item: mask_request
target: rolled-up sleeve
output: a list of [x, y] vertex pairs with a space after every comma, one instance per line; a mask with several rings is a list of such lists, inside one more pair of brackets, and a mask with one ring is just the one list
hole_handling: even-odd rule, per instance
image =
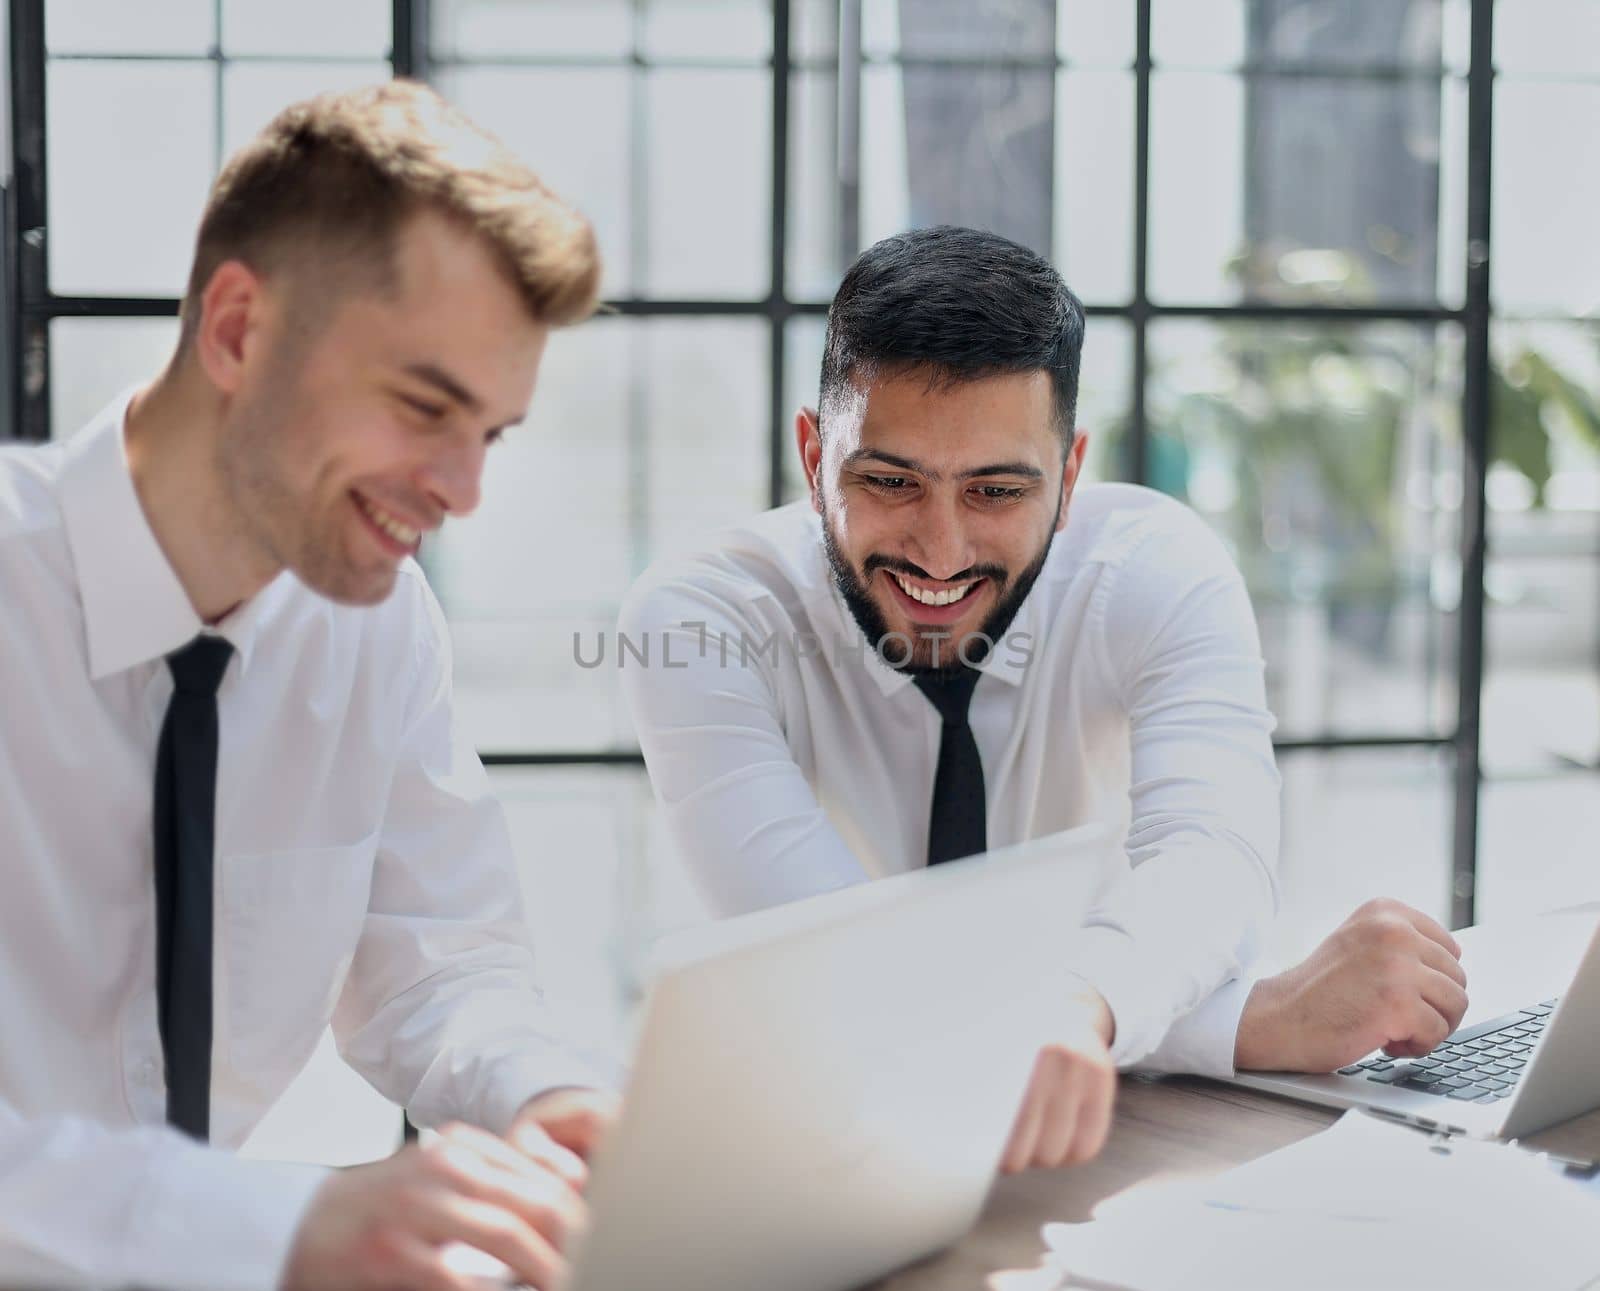
[[342, 1055], [382, 1093], [407, 1107], [414, 1121], [427, 1127], [458, 1118], [502, 1133], [526, 1100], [555, 1087], [615, 1085], [619, 1075], [605, 1055], [579, 1052], [557, 1033], [539, 988], [507, 824], [479, 759], [454, 716], [448, 638], [438, 605], [419, 579], [420, 614], [415, 674], [378, 850], [368, 911], [347, 982], [332, 1024]]
[[674, 845], [709, 906], [720, 916], [736, 915], [866, 881], [868, 874], [828, 817], [790, 749], [783, 727], [772, 658], [762, 647], [783, 651], [796, 635], [787, 624], [768, 620], [735, 589], [704, 576], [695, 584], [646, 575], [624, 601], [618, 631], [634, 642], [655, 642], [656, 667], [621, 669], [623, 689], [654, 789]]

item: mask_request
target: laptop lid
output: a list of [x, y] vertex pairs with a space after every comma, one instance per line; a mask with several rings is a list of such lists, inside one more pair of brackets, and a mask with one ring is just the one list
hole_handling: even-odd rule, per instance
[[622, 1118], [598, 1156], [589, 1191], [592, 1223], [575, 1256], [572, 1291], [703, 1291], [709, 1287], [760, 1287], [765, 1291], [816, 1291], [850, 1287], [947, 1244], [968, 1229], [982, 1205], [1039, 1047], [1050, 1039], [1067, 984], [1066, 953], [1075, 930], [1118, 855], [1103, 827], [1090, 827], [745, 916], [674, 938], [651, 992]]
[[1506, 1108], [1499, 1135], [1507, 1139], [1523, 1137], [1600, 1106], [1600, 926], [1596, 927], [1570, 984], [1548, 1020], [1542, 1040]]

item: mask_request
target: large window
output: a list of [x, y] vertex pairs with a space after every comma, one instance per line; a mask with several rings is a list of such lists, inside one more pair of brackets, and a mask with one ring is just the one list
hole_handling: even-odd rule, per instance
[[112, 0], [11, 0], [11, 420], [23, 438], [66, 434], [166, 355], [196, 216], [219, 159], [288, 100], [400, 71], [425, 76], [503, 137], [594, 219], [607, 260], [608, 315], [553, 341], [531, 417], [491, 458], [482, 509], [424, 551], [427, 570], [453, 622], [461, 703], [486, 755], [500, 764], [637, 763], [613, 667], [584, 668], [630, 581], [657, 555], [798, 493], [789, 422], [815, 391], [826, 300], [851, 255], [894, 229], [951, 220], [996, 228], [1052, 256], [1090, 308], [1081, 414], [1096, 475], [1137, 480], [1184, 497], [1225, 536], [1247, 576], [1260, 619], [1291, 798], [1305, 786], [1423, 784], [1431, 855], [1450, 854], [1446, 908], [1458, 924], [1473, 916], [1481, 780], [1501, 838], [1548, 805], [1516, 787], [1600, 763], [1600, 249], [1590, 227], [1600, 201], [1596, 8], [1590, 0], [726, 0], [184, 0], [137, 8]]

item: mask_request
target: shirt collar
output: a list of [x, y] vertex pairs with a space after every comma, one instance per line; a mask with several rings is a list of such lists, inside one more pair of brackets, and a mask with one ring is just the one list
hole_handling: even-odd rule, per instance
[[126, 414], [136, 390], [130, 387], [69, 441], [60, 484], [60, 504], [83, 607], [90, 676], [95, 681], [171, 653], [203, 631], [213, 631], [233, 644], [241, 669], [247, 667], [265, 597], [258, 595], [229, 614], [212, 629], [205, 628], [155, 538], [133, 485], [125, 450]]

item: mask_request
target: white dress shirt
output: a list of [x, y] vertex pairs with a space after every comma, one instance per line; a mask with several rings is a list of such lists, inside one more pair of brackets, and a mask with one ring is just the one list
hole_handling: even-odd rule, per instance
[[[1123, 1066], [1231, 1074], [1235, 1035], [1249, 985], [1242, 976], [1277, 905], [1278, 787], [1258, 636], [1243, 582], [1220, 542], [1191, 511], [1164, 495], [1131, 485], [1080, 486], [1033, 590], [983, 666], [969, 714], [985, 773], [988, 845], [1000, 847], [1099, 821], [1126, 837], [1125, 855], [1083, 930], [1062, 930], [1068, 964], [1102, 992], [1115, 1018], [1114, 1058]], [[868, 645], [834, 586], [816, 515], [805, 501], [775, 510], [723, 535], [709, 550], [660, 562], [631, 590], [620, 617], [616, 660], [669, 836], [718, 913], [748, 911], [924, 865], [941, 721], [929, 700]]]
[[237, 1159], [232, 1152], [303, 1066], [330, 1019], [344, 1058], [423, 1125], [458, 1117], [503, 1130], [523, 1101], [552, 1086], [594, 1082], [543, 1026], [507, 829], [479, 761], [452, 722], [449, 648], [442, 616], [417, 567], [407, 562], [391, 597], [372, 609], [335, 606], [285, 573], [215, 628], [236, 648], [219, 690], [220, 748], [216, 787], [214, 1039], [210, 1149], [167, 1129], [156, 998], [152, 810], [156, 744], [173, 684], [163, 658], [203, 628], [153, 536], [131, 482], [122, 445], [126, 394], [76, 437], [51, 446], [0, 451], [0, 671], [5, 697], [0, 754], [0, 1286], [95, 1285], [257, 1291], [274, 1286], [301, 1214], [325, 1171]]

